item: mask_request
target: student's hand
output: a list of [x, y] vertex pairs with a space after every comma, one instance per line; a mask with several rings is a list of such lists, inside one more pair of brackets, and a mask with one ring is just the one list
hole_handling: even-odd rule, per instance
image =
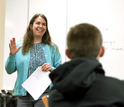
[[42, 65], [42, 71], [49, 72], [47, 71], [52, 71], [52, 68], [50, 64], [48, 63], [46, 63]]
[[15, 38], [12, 38], [12, 40], [10, 40], [9, 46], [10, 50], [10, 54], [13, 55], [17, 53], [22, 46], [21, 45], [18, 49], [16, 46]]

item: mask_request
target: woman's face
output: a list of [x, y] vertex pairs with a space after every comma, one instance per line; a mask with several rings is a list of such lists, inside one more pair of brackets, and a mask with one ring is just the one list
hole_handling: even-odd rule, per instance
[[30, 25], [30, 29], [32, 29], [34, 38], [38, 38], [37, 37], [42, 39], [42, 38], [46, 31], [46, 21], [40, 16], [36, 18], [33, 24], [33, 25], [34, 26]]

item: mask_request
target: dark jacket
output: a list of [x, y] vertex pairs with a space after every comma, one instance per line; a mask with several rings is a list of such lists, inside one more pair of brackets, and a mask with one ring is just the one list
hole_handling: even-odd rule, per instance
[[60, 66], [49, 75], [53, 83], [53, 86], [50, 93], [49, 100], [49, 107], [124, 107], [124, 82], [119, 80], [115, 78], [105, 76], [105, 73], [103, 69], [102, 70], [102, 65], [94, 58], [90, 57], [86, 57], [84, 58], [79, 58], [71, 60], [72, 61], [67, 62]]

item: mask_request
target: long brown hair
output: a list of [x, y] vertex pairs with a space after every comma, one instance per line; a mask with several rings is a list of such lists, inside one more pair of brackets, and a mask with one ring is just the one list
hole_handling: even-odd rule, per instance
[[34, 26], [33, 25], [33, 24], [36, 18], [40, 16], [46, 21], [46, 31], [42, 38], [42, 43], [44, 43], [50, 45], [51, 45], [52, 41], [51, 42], [51, 38], [48, 28], [48, 22], [46, 16], [42, 14], [35, 14], [30, 21], [25, 34], [23, 38], [23, 42], [22, 53], [25, 54], [28, 52], [29, 52], [30, 49], [33, 45], [33, 40], [34, 40], [33, 36], [33, 32], [30, 28], [30, 25]]

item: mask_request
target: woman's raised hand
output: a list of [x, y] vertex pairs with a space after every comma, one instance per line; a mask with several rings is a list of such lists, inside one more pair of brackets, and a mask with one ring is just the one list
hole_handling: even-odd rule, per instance
[[12, 38], [12, 40], [10, 40], [9, 46], [10, 50], [10, 54], [13, 55], [17, 53], [22, 46], [21, 46], [17, 48], [16, 45], [15, 38]]

